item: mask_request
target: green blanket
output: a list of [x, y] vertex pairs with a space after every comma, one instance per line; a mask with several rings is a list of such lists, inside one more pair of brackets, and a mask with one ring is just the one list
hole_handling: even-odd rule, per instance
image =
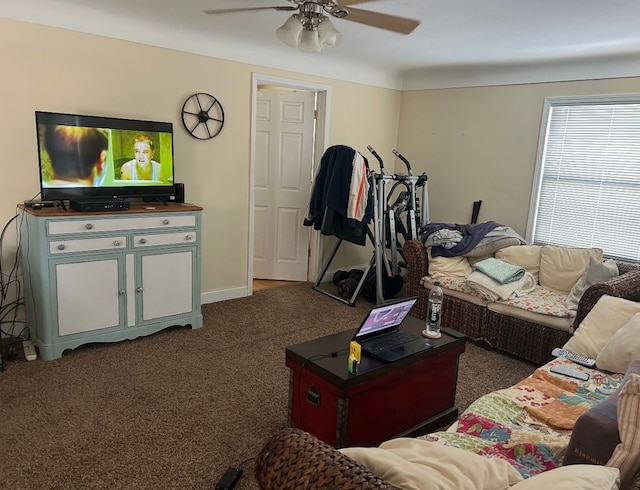
[[501, 284], [511, 283], [520, 279], [524, 276], [525, 269], [494, 258], [489, 258], [474, 264], [473, 268], [483, 273], [497, 282]]

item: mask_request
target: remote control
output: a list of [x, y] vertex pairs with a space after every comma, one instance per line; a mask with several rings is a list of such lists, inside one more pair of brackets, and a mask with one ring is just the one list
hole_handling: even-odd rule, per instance
[[590, 376], [589, 374], [584, 372], [568, 368], [564, 366], [551, 366], [550, 372], [564, 375], [584, 381], [588, 380]]
[[242, 474], [242, 468], [229, 468], [215, 486], [215, 490], [231, 490], [235, 485], [240, 478]]
[[441, 331], [457, 339], [458, 338], [462, 338], [466, 337], [466, 335], [462, 333], [447, 327], [443, 327], [442, 326]]
[[592, 358], [588, 358], [571, 352], [560, 348], [555, 348], [551, 353], [556, 357], [563, 357], [568, 359], [576, 363], [584, 366], [589, 368], [593, 368], [596, 364], [596, 360]]

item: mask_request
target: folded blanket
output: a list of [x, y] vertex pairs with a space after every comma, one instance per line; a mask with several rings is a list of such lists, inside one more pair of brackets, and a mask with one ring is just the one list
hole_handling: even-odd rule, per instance
[[536, 283], [534, 276], [530, 273], [525, 271], [521, 279], [506, 284], [502, 284], [494, 280], [482, 272], [475, 270], [467, 277], [466, 284], [473, 292], [489, 301], [508, 300], [513, 294], [518, 296], [525, 294], [534, 290]]
[[525, 269], [519, 266], [513, 265], [492, 257], [473, 264], [473, 268], [483, 273], [500, 284], [510, 283], [518, 280], [522, 278], [525, 272]]

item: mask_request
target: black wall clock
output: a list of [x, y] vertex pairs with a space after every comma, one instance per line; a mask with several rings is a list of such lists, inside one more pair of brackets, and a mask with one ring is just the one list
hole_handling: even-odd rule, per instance
[[198, 139], [205, 140], [210, 139], [218, 135], [224, 126], [224, 111], [220, 103], [214, 96], [204, 93], [195, 93], [186, 99], [182, 108], [182, 120], [185, 128], [191, 136]]

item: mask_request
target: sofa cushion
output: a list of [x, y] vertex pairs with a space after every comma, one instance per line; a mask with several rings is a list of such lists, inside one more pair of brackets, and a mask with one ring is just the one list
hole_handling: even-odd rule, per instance
[[596, 364], [598, 368], [608, 371], [622, 373], [626, 372], [630, 363], [636, 359], [640, 359], [640, 313], [636, 313], [625, 325], [615, 332], [600, 352], [596, 358]]
[[611, 259], [602, 262], [591, 256], [589, 259], [589, 264], [580, 278], [573, 287], [567, 297], [567, 307], [574, 317], [577, 310], [579, 301], [586, 290], [591, 286], [598, 283], [606, 281], [614, 277], [618, 276], [618, 268], [615, 261]]
[[459, 256], [453, 257], [431, 257], [431, 247], [427, 247], [428, 265], [428, 274], [435, 279], [438, 279], [444, 276], [455, 277], [462, 277], [466, 278], [473, 271], [466, 257]]
[[627, 488], [640, 468], [640, 375], [632, 373], [630, 379], [621, 390], [618, 400], [618, 426], [621, 442], [617, 445], [611, 458], [605, 465], [620, 469], [621, 488]]
[[589, 465], [570, 465], [572, 466], [560, 467], [538, 474], [511, 487], [514, 490], [618, 490], [619, 472], [614, 468], [608, 468], [603, 466]]
[[603, 253], [602, 249], [594, 248], [575, 248], [545, 245], [541, 249], [539, 279], [540, 286], [567, 294], [568, 294], [586, 269], [589, 263], [589, 257], [593, 256], [600, 261], [602, 261]]
[[515, 484], [523, 481], [523, 477], [507, 462], [501, 459], [484, 457], [465, 450], [423, 440], [410, 438], [397, 438], [383, 443], [377, 448], [345, 448], [340, 450], [351, 458], [365, 466], [376, 475], [404, 489], [447, 490], [454, 488], [476, 489], [506, 489]]
[[488, 303], [488, 309], [496, 313], [506, 316], [537, 324], [566, 332], [570, 332], [571, 322], [568, 317], [561, 317], [529, 311], [520, 307], [510, 306], [501, 302]]
[[[466, 278], [457, 277], [444, 276], [438, 279], [445, 295], [452, 296], [479, 306], [486, 306], [488, 301], [487, 299], [477, 295], [467, 284]], [[422, 278], [421, 283], [426, 289], [432, 289], [434, 279], [427, 276]]]
[[559, 293], [559, 292], [547, 289], [537, 285], [533, 290], [522, 296], [513, 296], [506, 300], [500, 300], [497, 303], [528, 311], [534, 313], [562, 318], [568, 318], [568, 311], [566, 305], [566, 295]]
[[538, 245], [522, 245], [518, 246], [511, 246], [500, 250], [495, 253], [496, 258], [517, 266], [523, 267], [527, 271], [531, 273], [538, 283], [540, 264], [540, 259], [542, 246]]
[[581, 323], [570, 340], [565, 344], [563, 348], [574, 353], [595, 359], [608, 342], [615, 332], [625, 325], [636, 313], [640, 313], [640, 303], [604, 294], [597, 302]]

